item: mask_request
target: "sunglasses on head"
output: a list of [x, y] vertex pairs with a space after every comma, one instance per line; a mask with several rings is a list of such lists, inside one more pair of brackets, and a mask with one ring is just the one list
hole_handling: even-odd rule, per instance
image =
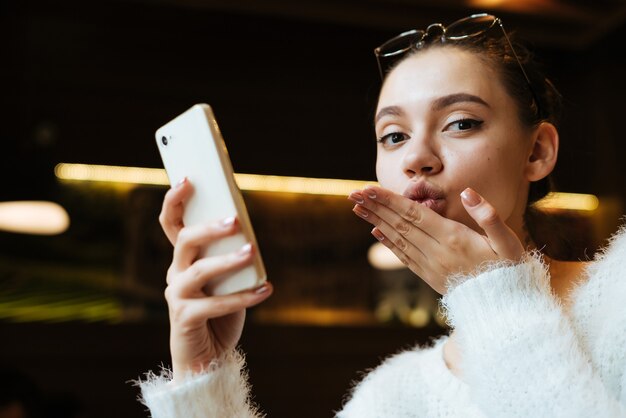
[[424, 30], [412, 30], [404, 32], [382, 44], [374, 50], [381, 79], [384, 79], [386, 72], [397, 62], [409, 52], [421, 49], [424, 45], [436, 41], [452, 43], [484, 35], [488, 31], [495, 26], [499, 26], [526, 81], [538, 110], [540, 110], [539, 103], [533, 89], [529, 78], [504, 28], [500, 19], [492, 15], [483, 13], [474, 15], [455, 21], [446, 27], [440, 23], [431, 24]]

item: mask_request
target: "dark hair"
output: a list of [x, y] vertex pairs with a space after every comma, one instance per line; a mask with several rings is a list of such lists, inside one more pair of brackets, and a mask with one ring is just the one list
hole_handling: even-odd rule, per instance
[[[454, 47], [474, 53], [491, 67], [495, 69], [510, 97], [514, 100], [517, 110], [519, 120], [524, 127], [532, 128], [543, 122], [549, 122], [558, 127], [562, 106], [561, 96], [552, 83], [545, 75], [541, 66], [529, 49], [517, 41], [513, 35], [509, 34], [509, 39], [515, 50], [511, 51], [511, 46], [504, 36], [481, 36], [455, 41], [444, 41], [438, 39], [425, 43], [423, 47], [407, 55], [395, 62], [392, 68], [410, 56], [423, 50], [438, 47]], [[533, 204], [555, 189], [550, 175], [540, 180], [530, 184], [526, 210], [525, 209], [524, 221], [532, 240], [538, 245], [543, 245], [537, 231], [537, 226], [542, 223], [543, 214], [533, 207]], [[501, 34], [497, 28], [492, 28], [489, 33], [496, 35]], [[520, 66], [520, 62], [529, 80], [531, 87], [525, 77]]]

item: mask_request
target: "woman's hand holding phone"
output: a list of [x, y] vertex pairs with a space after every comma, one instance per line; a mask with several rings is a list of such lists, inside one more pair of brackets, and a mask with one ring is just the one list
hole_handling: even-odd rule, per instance
[[201, 258], [201, 250], [207, 246], [235, 233], [240, 229], [236, 218], [227, 219], [208, 225], [198, 225], [186, 227], [183, 223], [184, 204], [192, 193], [193, 187], [186, 178], [166, 193], [159, 220], [166, 235], [174, 247], [173, 259], [167, 275], [167, 287], [164, 294], [168, 304], [171, 329], [170, 344], [174, 381], [180, 380], [187, 372], [199, 372], [208, 368], [209, 364], [223, 353], [235, 348], [241, 336], [245, 317], [245, 309], [264, 301], [272, 292], [272, 286], [268, 282], [258, 288], [221, 296], [208, 296], [203, 289], [212, 279], [239, 271], [253, 262], [253, 254], [256, 249], [250, 243], [233, 253], [223, 255]]

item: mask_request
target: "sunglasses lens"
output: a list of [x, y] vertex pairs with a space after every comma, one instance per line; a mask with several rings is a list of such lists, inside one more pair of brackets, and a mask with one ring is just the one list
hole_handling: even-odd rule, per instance
[[491, 15], [477, 15], [462, 19], [448, 26], [446, 30], [446, 38], [452, 40], [457, 40], [478, 35], [483, 33], [492, 27], [496, 22], [496, 18]]
[[391, 39], [376, 49], [376, 53], [380, 58], [392, 57], [406, 52], [421, 39], [424, 33], [423, 31], [413, 30], [401, 34], [396, 37]]

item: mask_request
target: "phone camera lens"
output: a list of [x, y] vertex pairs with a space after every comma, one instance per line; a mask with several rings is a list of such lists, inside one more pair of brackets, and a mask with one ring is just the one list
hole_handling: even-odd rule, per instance
[[161, 140], [163, 144], [163, 145], [167, 146], [168, 142], [168, 140], [166, 136], [162, 136]]

